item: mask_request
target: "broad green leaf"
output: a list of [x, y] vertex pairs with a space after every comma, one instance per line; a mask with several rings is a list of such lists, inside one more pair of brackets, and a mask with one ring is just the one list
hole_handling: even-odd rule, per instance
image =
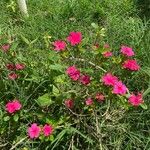
[[57, 87], [53, 85], [53, 89], [52, 92], [54, 96], [59, 96], [60, 93]]
[[45, 94], [41, 96], [36, 100], [39, 106], [43, 107], [51, 105], [53, 102], [50, 97], [48, 93]]

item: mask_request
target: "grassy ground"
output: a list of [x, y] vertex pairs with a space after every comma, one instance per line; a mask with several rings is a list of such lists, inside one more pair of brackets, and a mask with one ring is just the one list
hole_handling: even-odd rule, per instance
[[[150, 112], [149, 110], [150, 106], [149, 102], [150, 76], [150, 26], [149, 20], [146, 21], [145, 19], [138, 16], [139, 12], [135, 3], [130, 0], [56, 0], [34, 0], [28, 1], [29, 18], [23, 18], [20, 13], [16, 5], [15, 5], [8, 0], [0, 0], [0, 34], [5, 34], [13, 37], [16, 42], [14, 47], [19, 55], [21, 60], [28, 62], [35, 60], [40, 61], [37, 67], [44, 66], [44, 62], [46, 59], [40, 57], [43, 53], [46, 58], [47, 54], [46, 36], [51, 36], [51, 40], [61, 39], [66, 37], [70, 31], [81, 31], [85, 37], [87, 37], [92, 42], [92, 35], [95, 31], [91, 25], [91, 23], [96, 23], [102, 28], [106, 28], [106, 35], [103, 40], [107, 42], [117, 51], [119, 48], [120, 44], [126, 44], [132, 46], [135, 50], [139, 61], [142, 67], [141, 71], [134, 74], [133, 78], [130, 78], [131, 88], [137, 90], [137, 89], [146, 91], [145, 96], [145, 102], [148, 106], [148, 110], [136, 109], [124, 114], [124, 111], [120, 109], [117, 110], [115, 107], [110, 110], [110, 114], [111, 120], [107, 121], [105, 125], [101, 123], [105, 120], [98, 120], [101, 127], [102, 136], [104, 136], [103, 140], [101, 141], [102, 149], [127, 150], [150, 150]], [[96, 140], [90, 132], [86, 132], [82, 125], [79, 129], [82, 133], [93, 139], [94, 143], [91, 142], [79, 133], [81, 140], [79, 145], [74, 144], [74, 149], [99, 149], [99, 145], [96, 145]], [[65, 132], [61, 134], [63, 140], [56, 140], [56, 143], [52, 145], [54, 149], [68, 149], [71, 136], [65, 137], [66, 133]], [[46, 149], [42, 144], [32, 143], [26, 139], [25, 143], [20, 146], [21, 148], [26, 147], [33, 150], [42, 149]], [[16, 94], [19, 90], [23, 98], [39, 84], [38, 82], [33, 84], [29, 91], [23, 91], [23, 86], [17, 91], [13, 90], [13, 85], [9, 86]], [[46, 80], [47, 76], [40, 70], [39, 72], [35, 72], [36, 76], [39, 76], [38, 80], [40, 80], [40, 74], [44, 75]], [[10, 146], [13, 140], [10, 135], [5, 136], [9, 138]], [[39, 50], [39, 56], [34, 55], [35, 50]], [[0, 139], [2, 143], [7, 142], [8, 139]], [[0, 96], [3, 97], [3, 91], [2, 89]], [[0, 61], [3, 61], [1, 55], [0, 57]], [[52, 149], [48, 145], [47, 149]], [[132, 86], [134, 82], [135, 87]], [[30, 43], [34, 40], [33, 44]], [[26, 121], [30, 123], [30, 120]], [[14, 7], [14, 13], [13, 10], [13, 5]], [[42, 89], [44, 86], [41, 87], [41, 91]], [[7, 149], [7, 147], [3, 149]]]

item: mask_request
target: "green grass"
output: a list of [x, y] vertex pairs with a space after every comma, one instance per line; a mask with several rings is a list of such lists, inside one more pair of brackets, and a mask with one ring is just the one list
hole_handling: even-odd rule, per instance
[[[148, 110], [136, 109], [130, 110], [126, 112], [122, 109], [112, 105], [106, 117], [99, 117], [95, 114], [95, 118], [87, 118], [77, 117], [78, 125], [74, 128], [67, 127], [59, 133], [54, 142], [50, 145], [48, 142], [45, 144], [34, 141], [33, 142], [26, 140], [18, 146], [18, 150], [25, 147], [34, 150], [54, 149], [58, 150], [62, 149], [67, 150], [71, 144], [74, 150], [78, 149], [93, 150], [103, 149], [114, 150], [150, 150], [150, 113], [149, 109], [150, 107], [149, 100], [150, 96], [148, 92], [150, 91], [150, 43], [150, 22], [138, 16], [139, 12], [136, 5], [130, 0], [50, 0], [29, 0], [28, 3], [29, 18], [24, 18], [20, 13], [16, 5], [14, 13], [10, 7], [6, 7], [10, 4], [10, 0], [1, 0], [0, 3], [0, 35], [3, 34], [13, 37], [14, 41], [13, 49], [15, 50], [19, 57], [14, 61], [20, 60], [25, 62], [31, 66], [35, 64], [35, 69], [29, 69], [28, 75], [31, 73], [32, 82], [25, 81], [27, 82], [20, 81], [22, 86], [17, 87], [15, 83], [6, 82], [0, 93], [1, 99], [4, 98], [3, 94], [7, 95], [11, 98], [12, 94], [6, 92], [5, 88], [8, 87], [11, 92], [23, 99], [27, 99], [30, 93], [33, 99], [35, 99], [44, 92], [48, 92], [52, 90], [48, 84], [54, 82], [53, 78], [49, 78], [53, 72], [48, 72], [46, 64], [51, 65], [53, 61], [47, 61], [48, 51], [48, 47], [45, 42], [44, 37], [51, 36], [50, 42], [59, 39], [64, 39], [70, 31], [81, 31], [84, 37], [93, 43], [94, 39], [92, 37], [95, 30], [91, 25], [91, 23], [96, 23], [102, 28], [106, 28], [106, 35], [103, 40], [111, 45], [114, 51], [118, 52], [121, 44], [126, 44], [132, 46], [135, 50], [138, 59], [142, 68], [140, 72], [134, 74], [132, 78], [129, 79], [133, 90], [140, 90], [147, 91], [145, 98], [145, 102], [148, 106]], [[9, 144], [1, 149], [6, 150], [9, 148], [26, 135], [26, 130], [24, 126], [24, 122], [22, 122], [22, 126], [18, 129], [23, 131], [22, 135], [17, 134], [12, 136], [9, 127], [4, 137], [0, 137], [0, 150], [2, 144], [8, 143]], [[32, 121], [30, 114], [25, 120], [26, 125]], [[32, 113], [36, 112], [36, 108], [33, 103], [32, 108]], [[38, 117], [42, 122], [42, 116], [41, 116], [43, 110], [39, 110], [41, 113]], [[0, 56], [0, 61], [4, 64], [3, 56]], [[56, 107], [52, 112], [57, 112], [59, 108]], [[35, 40], [33, 44], [28, 44], [28, 41], [32, 41]], [[0, 123], [0, 127], [7, 126], [2, 123]], [[100, 133], [96, 130], [98, 125]], [[3, 105], [3, 102], [1, 102], [0, 109]], [[101, 44], [101, 40], [97, 42]], [[33, 92], [36, 88], [36, 93]], [[28, 112], [24, 112], [25, 115]], [[7, 58], [5, 61], [8, 62]], [[36, 122], [36, 117], [34, 119]]]

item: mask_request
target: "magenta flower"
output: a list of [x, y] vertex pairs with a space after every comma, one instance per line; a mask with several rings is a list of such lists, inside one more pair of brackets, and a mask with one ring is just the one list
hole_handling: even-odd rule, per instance
[[90, 77], [91, 76], [86, 75], [82, 75], [80, 78], [80, 82], [84, 85], [86, 85], [90, 84], [90, 80], [91, 82]]
[[93, 100], [91, 98], [87, 98], [85, 102], [87, 106], [89, 106], [93, 104]]
[[52, 134], [53, 132], [53, 127], [51, 125], [47, 125], [47, 123], [43, 128], [43, 132], [45, 136], [48, 136]]
[[105, 100], [105, 96], [103, 94], [99, 93], [97, 93], [95, 97], [95, 99], [99, 102], [101, 102]]
[[127, 46], [121, 46], [121, 53], [126, 56], [131, 57], [129, 56], [134, 56], [134, 52], [132, 48]]
[[81, 32], [70, 32], [70, 34], [67, 38], [68, 42], [70, 42], [72, 46], [74, 46], [78, 44], [80, 44], [81, 40], [82, 40], [82, 36]]
[[22, 106], [20, 102], [18, 101], [20, 100], [15, 100], [17, 99], [13, 100], [12, 102], [8, 102], [5, 107], [6, 107], [6, 111], [10, 113], [13, 113], [21, 109]]
[[72, 99], [66, 99], [68, 100], [64, 100], [66, 101], [64, 102], [66, 107], [72, 109], [74, 105], [74, 103]]
[[137, 62], [136, 60], [131, 60], [130, 59], [126, 60], [123, 64], [123, 68], [128, 69], [133, 71], [137, 71], [141, 68], [140, 67]]
[[39, 126], [38, 127], [36, 123], [34, 123], [30, 126], [32, 127], [29, 127], [27, 131], [28, 131], [28, 134], [31, 139], [36, 138], [38, 138], [40, 134], [41, 128]]
[[5, 52], [7, 52], [10, 48], [10, 44], [5, 44], [1, 46], [1, 49]]
[[8, 63], [10, 64], [6, 64], [7, 69], [13, 71], [11, 70], [15, 70], [15, 65], [12, 63]]
[[119, 81], [115, 83], [113, 87], [113, 93], [116, 94], [122, 95], [126, 94], [127, 90], [127, 87], [124, 85], [126, 84], [124, 84], [120, 81]]
[[129, 103], [134, 106], [138, 106], [143, 103], [144, 103], [143, 99], [142, 98], [142, 94], [140, 93], [136, 94], [138, 95], [132, 94], [131, 94], [128, 100]]
[[58, 40], [54, 42], [53, 45], [55, 46], [54, 50], [59, 51], [64, 51], [66, 48], [66, 43], [64, 41]]
[[11, 80], [14, 80], [18, 78], [18, 75], [16, 73], [12, 72], [13, 73], [8, 74], [8, 78]]
[[80, 75], [80, 71], [74, 66], [69, 66], [71, 67], [68, 67], [66, 71], [67, 75], [69, 75], [72, 80], [77, 81], [79, 79]]
[[20, 63], [16, 64], [15, 65], [15, 69], [18, 70], [23, 70], [25, 67], [25, 65]]
[[111, 51], [107, 51], [101, 54], [103, 54], [103, 57], [108, 58], [112, 56], [113, 55]]
[[111, 73], [109, 73], [105, 74], [102, 78], [102, 83], [103, 81], [104, 85], [113, 86], [115, 83], [116, 81], [117, 83], [118, 79], [117, 77], [112, 75]]

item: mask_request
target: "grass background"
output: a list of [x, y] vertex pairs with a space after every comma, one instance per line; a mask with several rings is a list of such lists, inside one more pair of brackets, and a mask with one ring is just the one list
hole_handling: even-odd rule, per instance
[[[145, 96], [145, 102], [148, 106], [147, 110], [136, 109], [131, 111], [127, 114], [122, 111], [115, 108], [112, 108], [110, 115], [112, 117], [111, 121], [106, 123], [106, 125], [101, 124], [104, 120], [99, 120], [103, 134], [105, 134], [102, 144], [103, 149], [126, 150], [150, 150], [150, 110], [149, 112], [150, 104], [149, 105], [150, 78], [150, 24], [149, 20], [150, 16], [148, 12], [150, 4], [149, 0], [142, 1], [143, 3], [139, 0], [132, 1], [132, 0], [27, 0], [29, 14], [29, 18], [23, 18], [13, 0], [0, 0], [0, 34], [5, 34], [13, 37], [17, 44], [16, 47], [21, 57], [26, 57], [25, 61], [33, 61], [36, 57], [31, 53], [36, 49], [42, 50], [41, 55], [44, 51], [46, 57], [47, 48], [44, 43], [45, 43], [44, 37], [48, 35], [52, 36], [52, 40], [61, 39], [66, 37], [70, 31], [81, 31], [85, 37], [89, 39], [92, 43], [92, 35], [94, 30], [90, 23], [97, 23], [102, 28], [106, 28], [106, 36], [104, 40], [109, 43], [115, 51], [119, 50], [120, 44], [126, 44], [132, 46], [137, 54], [137, 58], [142, 66], [141, 72], [133, 74], [133, 78], [129, 79], [136, 86], [132, 89], [136, 88], [146, 91]], [[54, 149], [68, 149], [69, 141], [70, 136], [66, 137], [64, 132], [62, 140], [58, 141], [54, 147]], [[96, 143], [92, 144], [88, 141], [87, 143], [83, 137], [82, 145], [74, 145], [74, 149], [99, 149], [99, 147]], [[27, 140], [22, 147], [27, 147], [34, 150], [39, 149], [38, 146], [42, 149], [46, 149], [42, 144], [32, 144]], [[81, 126], [80, 131], [91, 138], [93, 138], [92, 134], [86, 132], [84, 128]], [[26, 40], [21, 37], [25, 37], [28, 41], [32, 41], [36, 39], [36, 41], [30, 46], [26, 44]], [[36, 59], [42, 61], [46, 61], [38, 56]], [[23, 99], [26, 95], [23, 90]], [[47, 149], [51, 149], [48, 145]], [[40, 71], [34, 74], [39, 74]], [[13, 89], [13, 84], [11, 88]]]

